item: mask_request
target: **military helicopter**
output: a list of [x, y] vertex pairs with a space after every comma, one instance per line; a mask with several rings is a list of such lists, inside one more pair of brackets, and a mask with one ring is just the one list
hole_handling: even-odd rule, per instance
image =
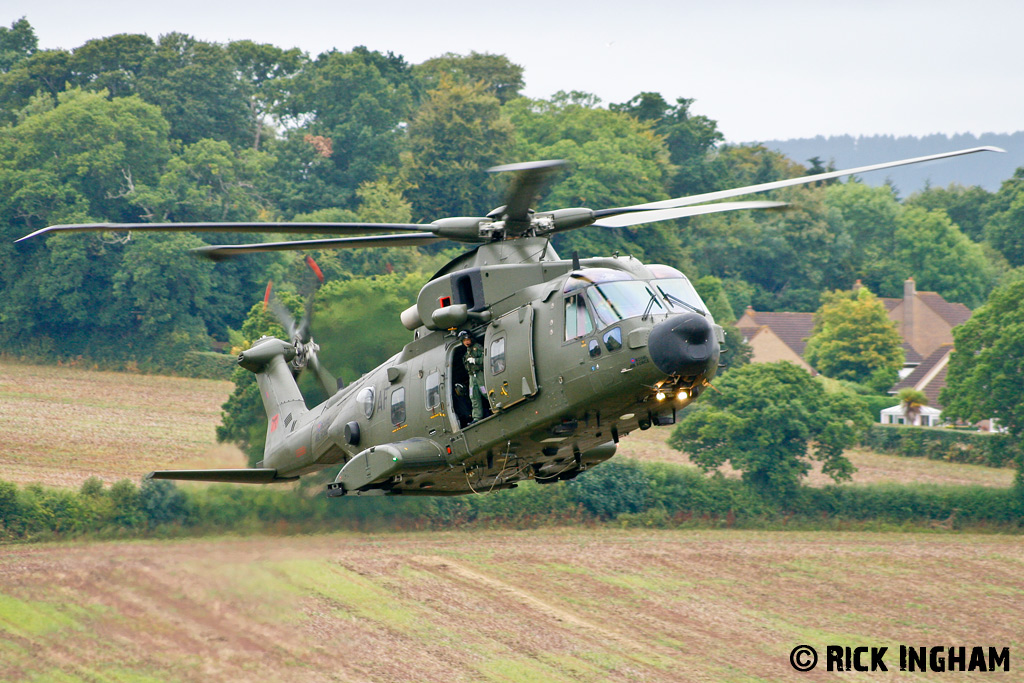
[[[148, 478], [249, 483], [287, 482], [331, 466], [342, 466], [327, 495], [459, 495], [508, 489], [529, 478], [542, 484], [571, 479], [614, 455], [619, 440], [634, 430], [673, 423], [679, 411], [697, 399], [717, 374], [724, 334], [685, 275], [671, 266], [643, 263], [629, 256], [561, 259], [549, 243], [553, 234], [591, 226], [615, 228], [722, 211], [780, 208], [783, 202], [720, 200], [898, 166], [999, 149], [979, 147], [679, 198], [610, 209], [568, 208], [536, 212], [531, 204], [565, 162], [543, 161], [500, 166], [490, 170], [514, 174], [504, 205], [481, 217], [451, 217], [424, 224], [305, 223], [93, 224], [48, 226], [21, 239], [57, 232], [100, 231], [175, 231], [357, 234], [361, 236], [202, 247], [194, 251], [214, 260], [255, 252], [427, 244], [447, 239], [475, 245], [435, 273], [400, 319], [413, 337], [398, 354], [344, 387], [321, 366], [310, 330], [311, 300], [300, 324], [279, 304], [276, 309], [291, 339], [263, 337], [238, 356], [238, 364], [256, 375], [268, 421], [264, 459], [253, 469], [156, 471]], [[466, 355], [473, 344], [481, 344], [483, 404], [475, 421], [464, 388], [473, 386]], [[309, 408], [297, 387], [297, 375], [308, 366], [330, 398]]]

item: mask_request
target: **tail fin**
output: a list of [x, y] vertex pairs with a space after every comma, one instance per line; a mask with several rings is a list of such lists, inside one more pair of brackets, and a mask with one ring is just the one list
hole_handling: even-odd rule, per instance
[[288, 363], [295, 358], [296, 350], [295, 345], [277, 338], [265, 337], [256, 342], [251, 348], [241, 353], [239, 357], [239, 365], [255, 374], [268, 420], [268, 427], [265, 452], [269, 454], [282, 439], [292, 421], [308, 410]]

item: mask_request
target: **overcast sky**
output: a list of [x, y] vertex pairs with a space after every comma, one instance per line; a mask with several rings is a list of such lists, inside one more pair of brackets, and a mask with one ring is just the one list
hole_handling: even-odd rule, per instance
[[614, 0], [524, 0], [519, 2], [306, 0], [297, 2], [192, 0], [158, 3], [141, 0], [32, 0], [17, 8], [12, 0], [0, 0], [0, 21], [6, 27], [23, 15], [34, 26], [42, 48], [75, 48], [89, 39], [128, 32], [157, 36], [174, 30], [215, 42], [246, 39], [302, 49], [313, 56], [332, 47], [345, 52], [358, 45], [402, 55], [413, 64], [447, 52], [501, 52], [525, 69], [526, 95], [545, 98], [559, 90], [580, 90], [596, 94], [606, 102], [622, 102], [643, 91], [660, 91], [669, 102], [680, 96], [697, 99], [691, 111], [714, 118], [729, 141], [738, 142], [830, 135], [1013, 132], [1024, 128], [1024, 56], [1021, 34], [1024, 23], [1024, 2], [1017, 0], [856, 0], [841, 3], [824, 0]]

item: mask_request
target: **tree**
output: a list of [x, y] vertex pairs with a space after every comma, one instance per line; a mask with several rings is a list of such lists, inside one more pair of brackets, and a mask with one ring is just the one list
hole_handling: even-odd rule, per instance
[[38, 41], [33, 28], [24, 16], [11, 24], [10, 28], [0, 26], [0, 73], [6, 73], [17, 63], [32, 56], [37, 51]]
[[255, 135], [248, 96], [236, 74], [235, 65], [226, 47], [202, 41], [181, 33], [169, 33], [161, 36], [154, 51], [146, 57], [137, 85], [138, 92], [146, 101], [158, 105], [171, 126], [171, 136], [185, 144], [193, 144], [204, 138], [226, 141], [237, 147], [249, 145]]
[[[515, 159], [566, 159], [568, 166], [538, 203], [540, 207], [552, 209], [577, 206], [588, 206], [596, 209], [629, 205], [669, 198], [664, 190], [671, 166], [663, 140], [653, 132], [649, 123], [641, 122], [631, 115], [602, 108], [598, 97], [580, 92], [559, 92], [549, 100], [516, 99], [504, 107], [515, 127], [516, 137]], [[554, 240], [555, 247], [564, 254], [576, 249], [582, 256], [602, 256], [617, 251], [645, 260], [665, 263], [686, 270], [689, 264], [681, 244], [677, 225], [657, 222], [649, 226], [603, 230], [577, 230], [557, 235]]]
[[413, 110], [412, 77], [409, 67], [400, 56], [369, 51], [362, 46], [349, 53], [331, 52], [321, 54], [313, 62], [293, 76], [287, 86], [291, 94], [281, 112], [299, 125], [288, 132], [283, 143], [270, 149], [280, 160], [274, 174], [279, 178], [277, 195], [287, 215], [332, 207], [355, 208], [355, 189], [363, 183], [398, 169], [400, 148], [405, 138], [405, 126]]
[[997, 271], [985, 254], [981, 246], [968, 239], [950, 220], [944, 210], [928, 211], [916, 205], [903, 209], [897, 219], [893, 248], [884, 261], [889, 267], [891, 275], [903, 280], [912, 276], [923, 290], [936, 291], [950, 301], [962, 303], [973, 309], [982, 304], [995, 284]]
[[985, 305], [978, 309], [966, 323], [954, 329], [954, 351], [950, 358], [947, 373], [947, 384], [940, 395], [945, 419], [973, 422], [995, 418], [1019, 444], [1024, 436], [1024, 404], [1021, 400], [1021, 387], [1024, 380], [1024, 279], [1019, 278], [994, 290]]
[[904, 202], [904, 206], [918, 206], [929, 211], [943, 209], [952, 221], [971, 241], [980, 242], [984, 236], [984, 227], [991, 214], [992, 209], [988, 206], [993, 194], [978, 186], [965, 187], [954, 183], [945, 188], [929, 187], [913, 194]]
[[94, 91], [106, 91], [111, 98], [138, 94], [138, 83], [144, 72], [146, 61], [156, 51], [156, 45], [152, 39], [143, 34], [120, 34], [88, 41], [72, 53], [71, 68], [74, 73], [75, 83], [80, 87]]
[[659, 93], [643, 92], [625, 103], [609, 106], [610, 110], [632, 115], [639, 120], [652, 123], [656, 132], [664, 137], [673, 167], [667, 191], [674, 197], [706, 192], [716, 189], [721, 180], [717, 175], [722, 166], [712, 163], [715, 147], [725, 139], [714, 120], [702, 115], [694, 115], [689, 111], [695, 99], [677, 98], [675, 105], [669, 105]]
[[735, 325], [736, 319], [727, 294], [720, 279], [713, 276], [705, 276], [694, 281], [694, 287], [703, 299], [716, 323], [722, 327], [725, 335], [725, 342], [722, 347], [722, 362], [725, 368], [731, 369], [746, 364], [750, 360], [752, 353], [751, 347], [745, 342], [742, 334]]
[[814, 326], [803, 356], [817, 370], [828, 377], [862, 383], [882, 392], [894, 383], [905, 360], [901, 338], [894, 324], [889, 318], [884, 305], [865, 286], [851, 292], [833, 291], [822, 294], [822, 307], [815, 313]]
[[291, 78], [304, 66], [308, 64], [308, 58], [297, 48], [286, 50], [267, 44], [259, 44], [246, 40], [229, 43], [227, 49], [235, 65], [237, 78], [244, 88], [249, 102], [250, 124], [255, 133], [252, 148], [258, 150], [265, 129], [269, 128], [271, 117], [276, 117], [281, 112]]
[[829, 393], [803, 369], [786, 362], [749, 364], [728, 373], [714, 384], [718, 390], [705, 392], [696, 408], [686, 414], [669, 439], [669, 445], [684, 452], [705, 471], [718, 468], [727, 462], [742, 473], [743, 480], [761, 494], [780, 501], [790, 499], [796, 493], [800, 480], [810, 469], [809, 457], [821, 461], [823, 472], [838, 482], [849, 479], [855, 469], [842, 452], [854, 444], [871, 420], [855, 396], [844, 393]]
[[919, 425], [921, 409], [928, 404], [928, 399], [924, 392], [908, 387], [902, 389], [897, 393], [896, 397], [903, 411], [906, 423], [912, 425]]
[[785, 211], [736, 212], [696, 217], [687, 222], [683, 238], [694, 262], [707, 272], [727, 282], [743, 281], [752, 286], [748, 303], [761, 310], [811, 311], [816, 308], [822, 288], [835, 286], [837, 253], [843, 249], [829, 225], [823, 191], [812, 188], [789, 188], [775, 197], [790, 203]]
[[1009, 264], [1016, 267], [1024, 264], [1024, 167], [1016, 169], [1013, 177], [1004, 182], [999, 191], [993, 196], [990, 206], [993, 212], [984, 229], [985, 240], [1005, 257]]
[[403, 175], [411, 187], [408, 192], [416, 215], [428, 221], [447, 216], [480, 215], [495, 207], [498, 192], [486, 169], [507, 160], [513, 145], [513, 126], [502, 114], [498, 98], [486, 93], [482, 84], [462, 84], [444, 79], [440, 86], [427, 94], [427, 99], [417, 112], [409, 127], [409, 152], [403, 160]]
[[472, 51], [469, 55], [460, 55], [450, 52], [428, 60], [413, 67], [413, 73], [423, 84], [425, 91], [438, 89], [445, 78], [457, 83], [472, 85], [477, 83], [482, 84], [484, 91], [498, 99], [500, 103], [504, 104], [520, 95], [520, 91], [524, 86], [522, 67], [511, 62], [506, 56]]

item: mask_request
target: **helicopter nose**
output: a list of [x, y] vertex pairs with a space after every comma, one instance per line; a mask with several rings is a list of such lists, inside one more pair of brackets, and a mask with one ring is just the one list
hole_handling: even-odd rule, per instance
[[687, 312], [659, 323], [651, 330], [648, 341], [648, 347], [653, 362], [658, 369], [669, 375], [696, 376], [706, 371], [713, 362], [717, 362], [719, 347], [710, 322], [703, 316], [695, 312]]

